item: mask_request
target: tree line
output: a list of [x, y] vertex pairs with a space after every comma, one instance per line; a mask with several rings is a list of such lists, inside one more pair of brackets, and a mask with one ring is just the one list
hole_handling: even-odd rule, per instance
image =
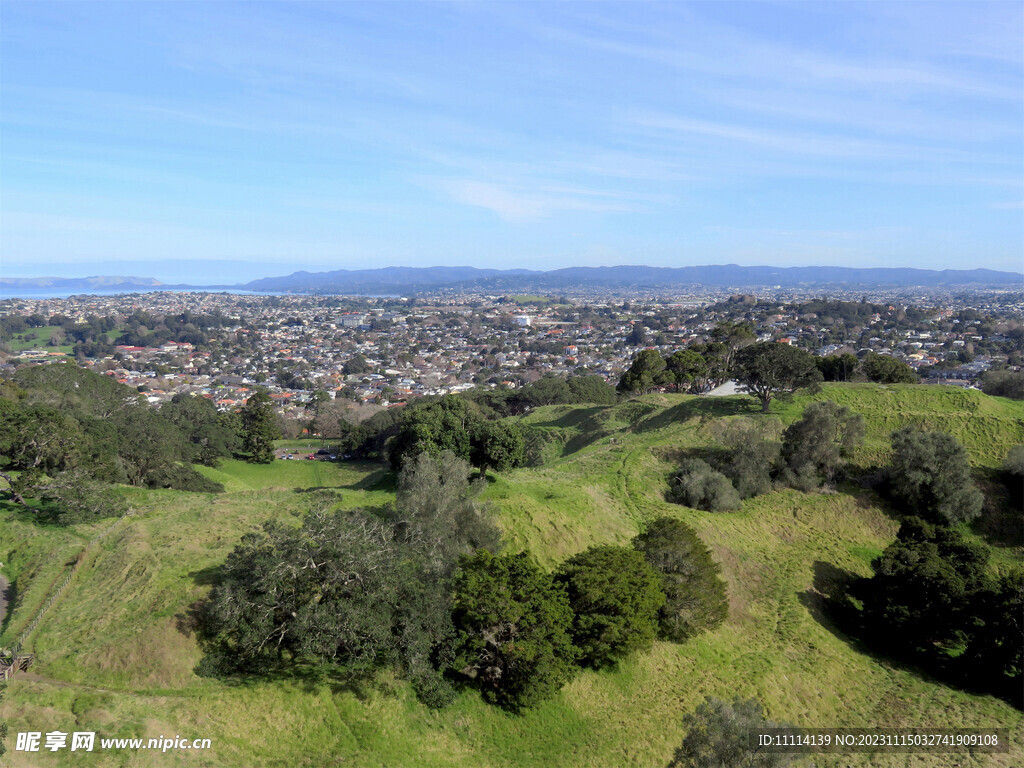
[[307, 428], [335, 446], [339, 454], [360, 458], [388, 461], [393, 468], [400, 469], [408, 458], [426, 452], [435, 455], [447, 449], [485, 473], [489, 469], [504, 471], [522, 465], [525, 460], [525, 434], [515, 421], [503, 421], [506, 417], [524, 414], [537, 407], [556, 404], [614, 404], [618, 399], [615, 389], [598, 376], [545, 377], [519, 388], [474, 389], [464, 393], [422, 397], [400, 408], [378, 409], [368, 418], [360, 419], [358, 409], [344, 399], [330, 399], [326, 393], [316, 394], [308, 409]]
[[214, 492], [224, 489], [195, 470], [193, 464], [214, 465], [240, 448], [238, 416], [218, 413], [211, 401], [179, 395], [159, 410], [152, 408], [139, 393], [108, 376], [92, 373], [69, 362], [21, 368], [12, 378], [0, 383], [0, 476], [8, 482], [13, 500], [27, 505], [26, 498], [37, 498], [54, 510], [52, 516], [60, 523], [82, 522], [119, 513], [125, 505], [112, 485], [125, 484], [142, 487]]
[[616, 391], [625, 396], [647, 393], [657, 388], [668, 388], [678, 392], [701, 394], [732, 378], [759, 401], [766, 413], [773, 398], [788, 395], [799, 389], [813, 389], [820, 381], [852, 381], [863, 380], [888, 384], [918, 382], [917, 374], [908, 365], [893, 357], [871, 353], [860, 359], [852, 354], [815, 357], [805, 350], [776, 342], [753, 343], [753, 331], [741, 324], [720, 324], [716, 329], [723, 340], [694, 345], [663, 357], [657, 350], [646, 349], [639, 352], [619, 381]]
[[382, 511], [340, 511], [326, 505], [311, 510], [299, 528], [272, 522], [245, 538], [227, 558], [218, 581], [198, 613], [205, 654], [198, 670], [205, 675], [249, 674], [270, 669], [294, 669], [310, 663], [331, 665], [349, 674], [392, 667], [408, 678], [423, 701], [432, 707], [448, 704], [460, 686], [476, 688], [486, 700], [511, 710], [525, 710], [557, 692], [582, 666], [601, 670], [650, 647], [656, 638], [679, 642], [719, 625], [727, 614], [727, 600], [717, 564], [691, 529], [675, 519], [658, 519], [626, 546], [596, 545], [568, 559], [551, 573], [539, 567], [528, 552], [505, 552], [490, 510], [473, 502], [481, 481], [472, 479], [471, 466], [447, 449], [435, 455], [424, 452], [409, 459], [400, 470], [395, 502]]
[[669, 478], [668, 500], [707, 511], [721, 512], [739, 509], [742, 500], [768, 492], [774, 487], [793, 487], [806, 492], [838, 481], [843, 475], [845, 461], [863, 440], [865, 433], [863, 416], [827, 400], [808, 404], [800, 418], [783, 430], [778, 420], [763, 421], [746, 418], [730, 420], [716, 427], [717, 449], [693, 452]]

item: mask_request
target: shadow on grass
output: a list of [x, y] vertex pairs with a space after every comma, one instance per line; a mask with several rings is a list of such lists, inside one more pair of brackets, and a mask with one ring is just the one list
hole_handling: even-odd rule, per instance
[[565, 458], [581, 450], [607, 436], [611, 433], [603, 429], [598, 428], [589, 430], [573, 436], [563, 447], [561, 457]]
[[218, 583], [222, 574], [222, 566], [217, 565], [198, 570], [189, 572], [188, 575], [197, 586], [212, 586]]
[[58, 504], [38, 499], [26, 498], [27, 506], [8, 500], [0, 501], [0, 514], [7, 514], [16, 521], [40, 526], [58, 528], [67, 531], [67, 526], [60, 524], [59, 519], [63, 511]]
[[971, 674], [970, 670], [957, 666], [958, 660], [936, 649], [935, 654], [925, 655], [898, 652], [894, 649], [882, 647], [881, 643], [892, 638], [883, 638], [877, 634], [870, 636], [865, 629], [859, 605], [851, 596], [861, 578], [853, 573], [827, 562], [816, 561], [813, 566], [813, 588], [797, 594], [798, 599], [815, 621], [858, 653], [869, 656], [885, 666], [906, 670], [927, 684], [951, 686], [974, 694], [993, 695], [1018, 709], [1024, 709], [1024, 696], [1019, 685], [1002, 685]]
[[385, 467], [380, 467], [370, 474], [355, 483], [338, 487], [343, 489], [367, 491], [375, 491], [394, 492], [397, 488], [397, 474], [391, 470]]
[[971, 529], [992, 547], [1017, 547], [1024, 546], [1024, 508], [1019, 489], [1012, 489], [1008, 486], [1006, 473], [996, 469], [975, 469], [973, 474], [977, 485], [984, 493], [985, 501], [981, 516], [972, 523]]
[[0, 624], [0, 636], [6, 631], [12, 619], [13, 609], [15, 607], [17, 595], [17, 580], [7, 583], [0, 594], [0, 602], [5, 606], [3, 620]]
[[697, 417], [703, 421], [730, 416], [762, 414], [756, 399], [745, 396], [713, 397], [699, 397], [694, 397], [640, 421], [633, 425], [632, 431], [641, 433], [663, 429], [677, 423], [682, 423]]
[[391, 693], [388, 683], [380, 679], [379, 672], [387, 667], [383, 665], [369, 665], [354, 667], [294, 660], [283, 658], [278, 660], [268, 659], [253, 667], [241, 670], [223, 671], [215, 669], [210, 663], [212, 656], [207, 653], [194, 670], [199, 677], [212, 678], [229, 687], [238, 688], [270, 684], [286, 684], [298, 686], [304, 693], [315, 694], [326, 688], [334, 695], [348, 693], [360, 701], [366, 701], [376, 693]]
[[582, 428], [590, 421], [599, 414], [616, 407], [609, 405], [607, 406], [595, 406], [584, 408], [572, 406], [565, 406], [571, 409], [559, 417], [546, 421], [531, 421], [530, 426], [539, 427]]
[[[238, 668], [237, 658], [217, 647], [216, 641], [204, 629], [207, 599], [203, 598], [193, 603], [174, 617], [177, 631], [187, 637], [196, 639], [204, 655], [193, 671], [200, 677], [217, 679], [224, 685], [237, 688], [266, 683], [283, 683], [298, 684], [306, 693], [314, 693], [327, 686], [333, 694], [350, 693], [362, 701], [368, 698], [373, 691], [380, 691], [385, 687], [377, 682], [377, 673], [383, 666], [365, 665], [346, 667], [340, 665], [293, 660], [285, 653], [276, 658], [266, 657], [243, 668]], [[189, 574], [197, 584], [215, 584], [219, 578], [220, 567], [210, 567]]]

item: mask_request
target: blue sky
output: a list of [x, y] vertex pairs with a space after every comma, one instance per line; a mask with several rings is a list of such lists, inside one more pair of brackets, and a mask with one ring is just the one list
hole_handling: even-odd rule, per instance
[[239, 281], [293, 271], [444, 264], [544, 269], [578, 265], [643, 264], [665, 266], [714, 263], [1024, 269], [1024, 7], [1018, 2], [563, 3], [559, 2], [102, 3], [5, 1], [0, 6], [0, 276], [132, 274], [192, 282]]

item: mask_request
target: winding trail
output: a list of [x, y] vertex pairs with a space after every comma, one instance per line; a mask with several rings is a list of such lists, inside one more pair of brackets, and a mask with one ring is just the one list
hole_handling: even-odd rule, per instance
[[2, 575], [0, 575], [0, 627], [3, 626], [6, 615], [10, 589], [8, 580]]

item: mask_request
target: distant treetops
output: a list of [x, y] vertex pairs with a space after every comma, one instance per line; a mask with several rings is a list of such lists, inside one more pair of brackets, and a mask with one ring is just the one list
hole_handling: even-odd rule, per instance
[[70, 362], [21, 368], [0, 387], [0, 471], [10, 483], [16, 500], [34, 498], [47, 502], [57, 523], [85, 522], [97, 517], [118, 515], [124, 505], [110, 487], [118, 483], [153, 488], [206, 491], [222, 490], [221, 486], [200, 475], [192, 463], [215, 464], [221, 457], [230, 456], [238, 441], [231, 424], [204, 398], [176, 397], [159, 410], [152, 408], [138, 392], [107, 376], [87, 371]]
[[616, 391], [627, 396], [647, 393], [657, 388], [666, 387], [678, 392], [701, 394], [732, 378], [748, 393], [757, 398], [765, 413], [774, 399], [789, 396], [798, 390], [814, 390], [819, 382], [865, 380], [888, 384], [917, 382], [918, 376], [907, 364], [891, 356], [869, 353], [862, 360], [850, 353], [817, 358], [805, 350], [777, 341], [756, 343], [752, 326], [742, 322], [724, 322], [715, 327], [708, 342], [692, 344], [663, 358], [656, 349], [643, 349], [637, 352], [629, 368], [620, 378]]

